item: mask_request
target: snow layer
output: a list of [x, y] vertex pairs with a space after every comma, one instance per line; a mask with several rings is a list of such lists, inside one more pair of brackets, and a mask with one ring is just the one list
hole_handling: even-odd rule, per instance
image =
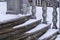
[[4, 15], [0, 14], [0, 23], [3, 23], [8, 22], [15, 19], [20, 18], [25, 16], [29, 16], [27, 15]]
[[50, 24], [45, 25], [47, 24], [39, 24], [39, 25], [32, 29], [26, 32], [27, 33], [32, 33], [42, 29], [48, 26]]
[[10, 21], [14, 19], [15, 19], [26, 16], [31, 15], [32, 14], [28, 14], [24, 15], [20, 14], [18, 15], [6, 14], [7, 9], [7, 5], [6, 4], [8, 3], [4, 2], [0, 2], [0, 23], [2, 23]]
[[14, 28], [17, 28], [30, 24], [39, 20], [41, 19], [31, 19], [22, 24], [17, 26], [12, 27]]
[[51, 36], [59, 30], [53, 29], [49, 29], [46, 33], [39, 38], [39, 40], [41, 40], [47, 38]]

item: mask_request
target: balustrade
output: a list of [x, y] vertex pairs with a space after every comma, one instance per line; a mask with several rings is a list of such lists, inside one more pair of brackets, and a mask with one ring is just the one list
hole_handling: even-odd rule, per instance
[[[31, 9], [32, 13], [32, 18], [36, 19], [36, 15], [35, 17], [36, 11], [36, 1], [37, 1], [37, 6], [38, 4], [39, 3], [43, 2], [42, 3], [42, 8], [43, 14], [42, 12], [43, 22], [41, 23], [47, 24], [46, 17], [47, 19], [47, 2], [50, 3], [51, 1], [51, 3], [53, 6], [53, 14], [52, 12], [53, 19], [52, 20], [53, 24], [53, 28], [57, 29], [57, 24], [56, 26], [57, 22], [57, 13], [58, 15], [57, 10], [57, 1], [55, 0], [51, 0], [53, 1], [49, 0], [44, 0], [42, 1], [40, 0], [32, 0], [32, 11]], [[16, 14], [20, 13], [25, 14], [29, 13], [29, 9], [30, 11], [29, 7], [30, 5], [28, 1], [29, 0], [7, 0], [7, 13], [10, 13], [8, 12], [12, 13], [16, 13]], [[38, 2], [40, 1], [41, 1], [42, 2]], [[60, 4], [58, 5], [60, 6]], [[60, 17], [59, 16], [59, 18], [60, 18]], [[59, 22], [60, 24], [60, 21]], [[60, 26], [60, 25], [59, 24], [59, 26]], [[60, 0], [59, 0], [59, 1], [60, 1]], [[60, 8], [60, 7], [59, 7], [59, 8]]]
[[[14, 0], [13, 2], [12, 0], [7, 0], [7, 10], [8, 10], [8, 14], [10, 11], [11, 13], [16, 13], [17, 14], [18, 13], [26, 14], [29, 13], [29, 11], [30, 9], [29, 8], [30, 6], [29, 2], [28, 2], [28, 0], [21, 0], [19, 1], [19, 0]], [[4, 38], [8, 40], [9, 39], [10, 40], [11, 38], [14, 39], [18, 37], [22, 37], [17, 35], [20, 35], [21, 32], [24, 33], [30, 29], [34, 28], [35, 26], [37, 26], [39, 23], [41, 23], [41, 20], [37, 21], [33, 23], [31, 23], [25, 26], [24, 24], [23, 28], [26, 27], [24, 30], [23, 29], [21, 29], [22, 27], [21, 28], [17, 28], [17, 29], [11, 29], [10, 27], [8, 31], [6, 29], [4, 29], [5, 31], [2, 30], [0, 34], [4, 34], [4, 35], [2, 35], [2, 38]], [[52, 27], [53, 29], [57, 29], [57, 21], [58, 21], [57, 18], [58, 13], [57, 13], [57, 3], [56, 0], [53, 1], [49, 0], [49, 1], [45, 0], [42, 1], [42, 11], [44, 12], [42, 14], [43, 21], [42, 22], [43, 24], [47, 24], [47, 20], [46, 20], [47, 19], [47, 1], [49, 4], [51, 3], [53, 6], [52, 7], [53, 8], [53, 12], [52, 12], [52, 23], [53, 23], [53, 26]], [[26, 40], [31, 40], [31, 39], [34, 39], [40, 36], [39, 35], [42, 35], [43, 33], [46, 33], [44, 31], [47, 31], [50, 28], [50, 25], [47, 26], [46, 28], [44, 28], [38, 31], [38, 30], [30, 34], [30, 33], [28, 38], [26, 37]], [[36, 0], [32, 0], [32, 9], [31, 12], [32, 12], [32, 15], [31, 16], [33, 19], [36, 19]], [[60, 2], [59, 2], [59, 13], [60, 13]], [[59, 23], [60, 23], [60, 16], [59, 16]], [[59, 32], [60, 32], [60, 25], [59, 25]], [[19, 31], [21, 29], [22, 31], [19, 33]], [[16, 34], [11, 34], [12, 32]], [[30, 18], [30, 15], [29, 17], [27, 20]], [[8, 37], [8, 38], [5, 38], [5, 37]], [[17, 25], [17, 23], [15, 23]], [[2, 26], [5, 27], [5, 26]], [[7, 35], [7, 36], [4, 36]], [[30, 26], [28, 27], [28, 26]], [[46, 29], [46, 28], [48, 28]], [[17, 30], [17, 29], [19, 29]], [[43, 30], [44, 29], [44, 31]], [[33, 34], [33, 33], [35, 33]], [[15, 36], [17, 36], [15, 37]], [[34, 37], [32, 38], [32, 37]], [[59, 1], [60, 1], [60, 0]], [[49, 1], [50, 1], [50, 2]], [[38, 4], [37, 4], [38, 5]], [[59, 15], [60, 15], [60, 14]], [[26, 19], [26, 18], [25, 18]], [[18, 21], [17, 21], [18, 22]], [[9, 25], [8, 25], [9, 26]], [[40, 26], [39, 26], [40, 27]], [[8, 28], [8, 27], [7, 27]], [[11, 30], [10, 29], [11, 29]], [[42, 31], [41, 30], [42, 30]], [[40, 31], [41, 31], [41, 32]], [[9, 34], [10, 34], [10, 35]], [[37, 40], [37, 39], [36, 40]]]
[[[38, 5], [38, 3], [41, 3], [42, 2], [42, 11], [44, 12], [42, 13], [43, 21], [42, 23], [47, 24], [46, 18], [47, 18], [47, 2], [50, 3], [51, 2], [52, 5], [53, 5], [53, 13], [52, 13], [53, 19], [52, 19], [52, 22], [53, 22], [53, 28], [57, 29], [57, 25], [56, 24], [57, 24], [57, 15], [58, 13], [57, 13], [57, 1], [56, 0], [48, 0], [48, 1], [47, 0], [45, 1], [45, 0], [41, 1], [41, 0], [32, 0], [32, 10], [31, 11], [32, 11], [32, 18], [36, 19], [36, 15], [35, 15], [36, 14], [36, 1], [37, 1], [37, 5]], [[30, 5], [29, 3], [28, 0], [6, 0], [7, 1], [7, 13], [11, 13], [11, 14], [13, 13], [14, 15], [15, 13], [18, 14], [18, 13], [26, 14], [26, 13], [30, 13], [28, 12], [30, 10], [29, 7]], [[59, 13], [60, 13], [60, 0], [58, 0], [59, 1]], [[59, 23], [60, 23], [60, 16], [59, 16]], [[59, 27], [59, 30], [60, 30], [60, 27]], [[40, 1], [40, 2], [39, 1]], [[60, 14], [59, 14], [60, 15]], [[60, 26], [60, 25], [59, 26]]]

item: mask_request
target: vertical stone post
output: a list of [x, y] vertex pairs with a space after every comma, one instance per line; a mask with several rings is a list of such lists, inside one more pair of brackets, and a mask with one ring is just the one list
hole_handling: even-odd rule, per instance
[[30, 4], [29, 4], [28, 0], [23, 0], [22, 8], [21, 11], [22, 9], [22, 14], [27, 14], [28, 13]]
[[55, 2], [53, 2], [53, 11], [52, 15], [53, 17], [52, 21], [53, 23], [53, 27], [51, 28], [57, 29], [57, 3]]
[[43, 14], [42, 12], [43, 22], [41, 23], [47, 24], [46, 17], [47, 19], [47, 10], [46, 1], [43, 1], [42, 4], [42, 8]]
[[7, 12], [5, 13], [10, 14], [19, 14], [20, 12], [20, 0], [6, 0], [7, 2]]
[[36, 19], [36, 0], [32, 0], [32, 18], [35, 19]]

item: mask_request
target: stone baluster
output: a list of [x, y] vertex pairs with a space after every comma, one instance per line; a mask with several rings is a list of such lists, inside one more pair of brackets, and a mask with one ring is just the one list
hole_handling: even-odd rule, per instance
[[43, 22], [41, 23], [47, 24], [46, 17], [47, 19], [47, 12], [46, 1], [43, 1], [42, 4], [42, 8], [43, 14], [42, 12]]
[[57, 3], [55, 2], [53, 2], [53, 14], [52, 12], [53, 17], [52, 21], [53, 23], [53, 27], [51, 28], [57, 29]]
[[36, 19], [36, 15], [35, 17], [36, 13], [36, 0], [32, 0], [32, 18], [35, 19]]

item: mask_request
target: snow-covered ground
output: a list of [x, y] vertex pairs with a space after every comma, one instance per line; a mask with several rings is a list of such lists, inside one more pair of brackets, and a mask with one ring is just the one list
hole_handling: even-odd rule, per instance
[[[0, 14], [0, 18], [3, 18], [1, 16], [4, 15], [6, 15], [7, 7], [6, 3], [7, 4], [6, 2], [0, 2]], [[52, 22], [52, 16], [53, 8], [51, 7], [46, 7], [48, 8], [47, 13], [47, 20], [48, 22]], [[42, 7], [36, 7], [36, 15], [38, 19], [41, 19], [42, 17]], [[58, 18], [57, 26], [59, 27], [59, 8], [57, 8], [58, 15], [57, 19]], [[15, 16], [16, 16], [16, 15], [15, 14]], [[5, 17], [5, 19], [6, 19], [6, 18]], [[8, 19], [8, 18], [7, 17], [7, 19]]]

